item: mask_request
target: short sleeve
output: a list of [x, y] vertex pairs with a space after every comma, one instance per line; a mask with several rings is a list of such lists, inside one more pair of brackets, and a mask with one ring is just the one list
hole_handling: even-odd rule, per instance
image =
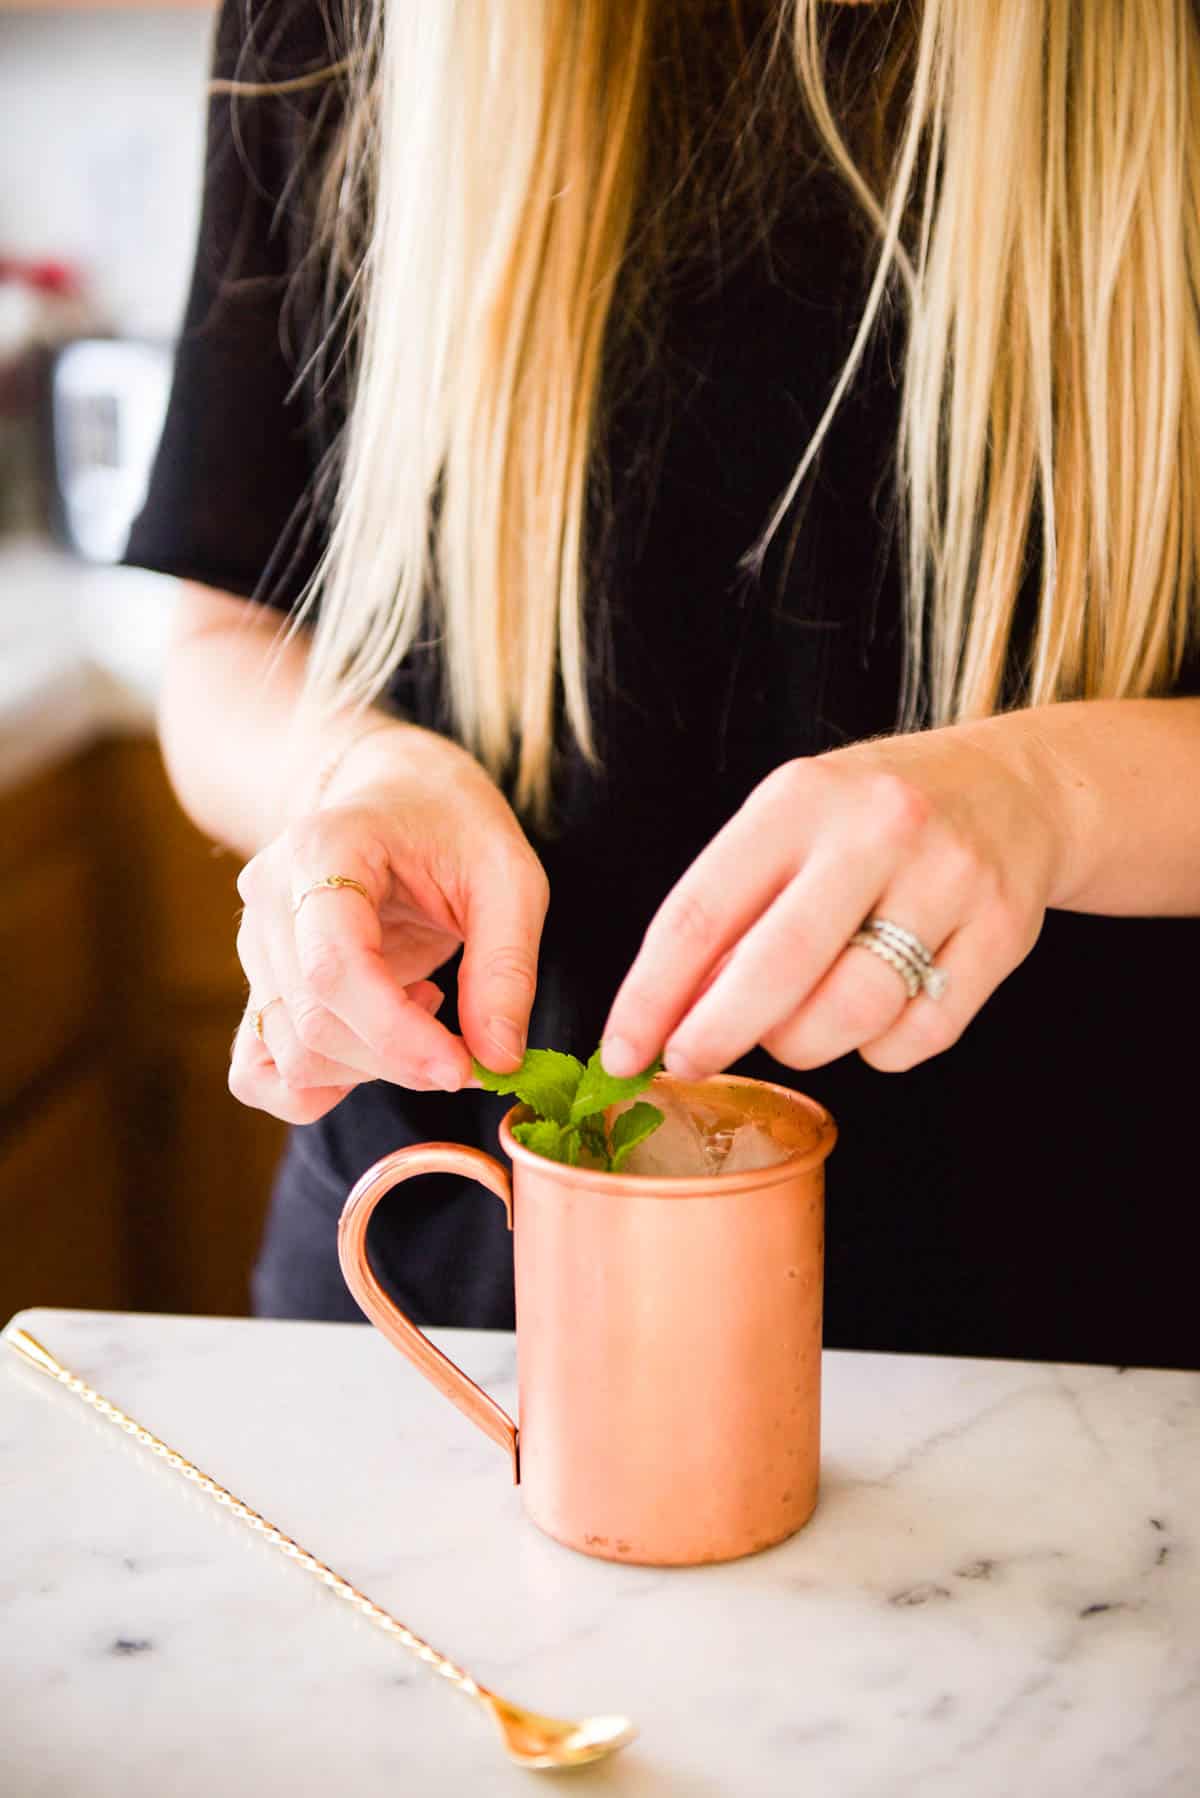
[[[312, 241], [307, 173], [329, 120], [330, 85], [319, 83], [279, 93], [231, 96], [216, 89], [210, 101], [201, 221], [189, 295], [177, 345], [167, 414], [143, 509], [132, 527], [124, 561], [287, 608], [301, 592], [320, 552], [322, 532], [314, 495], [322, 435], [307, 384], [300, 378], [320, 321], [304, 313], [301, 268]], [[327, 66], [331, 56], [315, 0], [257, 0], [223, 0], [216, 29], [212, 69], [217, 80], [291, 82]]]

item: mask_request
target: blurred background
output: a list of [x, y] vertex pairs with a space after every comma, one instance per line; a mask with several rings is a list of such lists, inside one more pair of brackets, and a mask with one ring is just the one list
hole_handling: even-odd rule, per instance
[[59, 1305], [241, 1314], [282, 1127], [235, 1104], [225, 1088], [229, 1046], [245, 997], [234, 949], [237, 862], [197, 834], [172, 799], [154, 739], [154, 707], [175, 592], [171, 580], [116, 566], [141, 496], [165, 401], [173, 336], [183, 312], [202, 178], [205, 83], [213, 16], [210, 4], [78, 5], [15, 9], [0, 0], [0, 998], [0, 1321], [22, 1306]]

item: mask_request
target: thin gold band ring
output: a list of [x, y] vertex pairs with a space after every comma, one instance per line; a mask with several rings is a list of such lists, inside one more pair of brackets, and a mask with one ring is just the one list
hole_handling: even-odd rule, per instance
[[304, 889], [292, 902], [292, 915], [296, 915], [307, 898], [316, 891], [349, 889], [359, 894], [369, 903], [373, 903], [371, 896], [364, 884], [354, 878], [335, 874], [317, 880]]
[[263, 1019], [266, 1012], [273, 1004], [281, 1002], [282, 996], [278, 995], [266, 1001], [264, 1005], [251, 1011], [252, 1028], [258, 1040], [265, 1043], [263, 1028]]

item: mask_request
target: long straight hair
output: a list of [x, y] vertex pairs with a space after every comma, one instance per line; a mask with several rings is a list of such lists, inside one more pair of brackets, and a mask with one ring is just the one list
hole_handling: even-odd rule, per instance
[[[755, 570], [798, 494], [890, 297], [902, 303], [905, 337], [896, 461], [908, 628], [906, 720], [950, 721], [994, 712], [1010, 692], [1017, 596], [1029, 568], [1037, 571], [1037, 612], [1023, 647], [1016, 695], [1022, 703], [1161, 692], [1177, 672], [1193, 625], [1200, 570], [1200, 37], [1189, 0], [988, 0], [900, 0], [890, 9], [897, 52], [877, 105], [889, 112], [886, 159], [874, 173], [830, 92], [820, 0], [779, 0], [769, 57], [862, 211], [873, 244], [867, 298], [839, 378], [793, 477], [743, 558]], [[573, 737], [592, 756], [584, 641], [585, 539], [608, 339], [627, 326], [613, 300], [643, 258], [641, 289], [653, 287], [653, 238], [633, 229], [647, 174], [648, 121], [654, 92], [671, 80], [657, 26], [671, 0], [478, 0], [422, 5], [374, 1], [344, 62], [351, 72], [344, 130], [327, 167], [320, 223], [351, 319], [352, 402], [339, 452], [331, 532], [305, 604], [314, 618], [308, 698], [317, 707], [367, 705], [426, 631], [440, 637], [455, 730], [497, 776], [511, 771], [517, 805], [545, 818], [550, 798], [558, 683]]]

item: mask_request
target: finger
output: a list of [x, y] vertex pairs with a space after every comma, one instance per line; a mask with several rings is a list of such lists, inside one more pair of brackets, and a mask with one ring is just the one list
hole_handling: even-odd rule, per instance
[[260, 1025], [263, 1043], [280, 1078], [288, 1087], [297, 1092], [333, 1087], [346, 1089], [378, 1076], [339, 1060], [334, 1060], [311, 1048], [300, 1038], [289, 1012], [286, 999], [278, 998], [262, 1008]]
[[[715, 1072], [741, 1057], [797, 1011], [837, 960], [890, 873], [893, 852], [888, 844], [874, 839], [849, 854], [843, 845], [831, 843], [815, 854], [747, 932], [721, 972], [670, 1035], [664, 1057], [667, 1069], [686, 1078]], [[891, 1021], [886, 1008], [895, 997], [883, 982], [874, 987], [868, 976], [867, 993], [875, 999], [877, 1030]]]
[[[251, 996], [247, 1009], [253, 1035], [283, 1082], [294, 1090], [352, 1086], [364, 1078], [376, 1078], [378, 1070], [368, 1065], [367, 1051], [359, 1044], [360, 1060], [356, 1063], [334, 1058], [300, 1036], [293, 1007], [305, 1003], [285, 932], [276, 931], [271, 941], [271, 909], [246, 906], [237, 934], [237, 952], [250, 985]], [[337, 1030], [351, 1041], [344, 1027], [331, 1019]]]
[[347, 1095], [348, 1087], [314, 1088], [298, 1091], [288, 1087], [279, 1074], [264, 1044], [259, 1042], [248, 1014], [243, 1019], [234, 1042], [228, 1081], [230, 1092], [243, 1104], [266, 1112], [290, 1124], [310, 1123], [327, 1114]]
[[1037, 933], [1016, 931], [1007, 920], [986, 916], [972, 921], [954, 934], [936, 957], [936, 964], [946, 976], [947, 986], [939, 1001], [922, 994], [903, 1010], [893, 1027], [859, 1049], [864, 1060], [882, 1072], [900, 1072], [951, 1048], [989, 997], [1032, 948]]
[[[364, 1080], [381, 1077], [367, 1048], [332, 1015], [304, 998], [294, 960], [294, 947], [288, 930], [275, 933], [273, 948], [264, 946], [265, 928], [259, 928], [257, 908], [245, 908], [237, 936], [237, 951], [253, 993], [259, 996], [247, 1008], [253, 1035], [267, 1067], [273, 1069], [285, 1085], [296, 1091], [324, 1088], [347, 1091]], [[445, 997], [434, 981], [420, 980], [406, 988], [409, 998], [430, 1016], [435, 1014]], [[342, 1054], [325, 1055], [319, 1034], [314, 1041], [314, 1026], [329, 1032], [331, 1045]], [[256, 1009], [260, 1016], [259, 1030], [252, 1029]], [[433, 1082], [423, 1081], [420, 1090], [431, 1090]], [[288, 991], [301, 994], [289, 1004]]]
[[646, 932], [642, 944], [614, 1000], [603, 1032], [602, 1062], [607, 1072], [621, 1076], [636, 1074], [648, 1065], [675, 1031], [698, 992], [709, 981], [714, 989], [723, 977], [714, 973], [716, 965], [733, 950], [739, 939], [774, 900], [794, 873], [803, 853], [794, 834], [770, 829], [762, 807], [747, 806], [737, 813], [700, 854], [661, 904]]
[[434, 981], [428, 980], [420, 980], [409, 985], [406, 989], [408, 997], [430, 1015], [436, 1015], [446, 996]]
[[296, 945], [296, 935], [292, 916], [277, 905], [264, 910], [259, 932], [265, 943], [264, 955], [271, 969], [269, 985], [264, 980], [260, 989], [281, 995], [282, 1005], [271, 1005], [263, 1014], [263, 1031], [280, 1072], [288, 1083], [300, 1088], [377, 1079], [386, 1074], [377, 1055], [310, 990], [302, 975]]
[[869, 951], [849, 946], [807, 1002], [762, 1039], [763, 1047], [779, 1062], [796, 1070], [820, 1067], [887, 1032], [912, 1001], [903, 976]]
[[[798, 1069], [820, 1067], [880, 1038], [899, 1022], [912, 1002], [904, 976], [874, 950], [849, 943], [809, 998], [787, 1021], [763, 1037], [763, 1046], [783, 1064]], [[919, 899], [913, 889], [920, 884], [909, 877], [872, 908], [872, 914], [902, 925], [936, 955], [961, 921], [959, 896], [947, 886], [939, 891], [933, 879], [921, 886]]]
[[[884, 1037], [904, 1019], [913, 1004], [904, 977], [876, 951], [849, 943], [818, 987], [790, 1019], [763, 1038], [763, 1046], [783, 1064], [796, 1068], [818, 1067]], [[953, 832], [941, 831], [924, 838], [920, 853], [905, 862], [870, 909], [870, 917], [902, 927], [936, 958], [946, 943], [974, 917], [987, 913], [996, 925], [1003, 918], [996, 899], [995, 883], [970, 849]], [[931, 1002], [922, 994], [922, 1014]]]
[[458, 979], [460, 1021], [468, 1047], [480, 1062], [498, 1072], [509, 1072], [519, 1064], [525, 1050], [530, 1014], [536, 990], [538, 952], [549, 893], [544, 873], [535, 859], [522, 857], [481, 865], [473, 871], [467, 897], [463, 953]]
[[[458, 1090], [471, 1074], [465, 1047], [421, 1005], [414, 1003], [386, 966], [381, 953], [382, 929], [378, 912], [392, 881], [384, 860], [363, 853], [360, 835], [322, 821], [322, 827], [295, 833], [291, 841], [290, 883], [294, 902], [308, 892], [292, 917], [296, 953], [303, 989], [362, 1041], [387, 1079], [414, 1089]], [[308, 890], [333, 871], [362, 883], [370, 899], [351, 888]]]

